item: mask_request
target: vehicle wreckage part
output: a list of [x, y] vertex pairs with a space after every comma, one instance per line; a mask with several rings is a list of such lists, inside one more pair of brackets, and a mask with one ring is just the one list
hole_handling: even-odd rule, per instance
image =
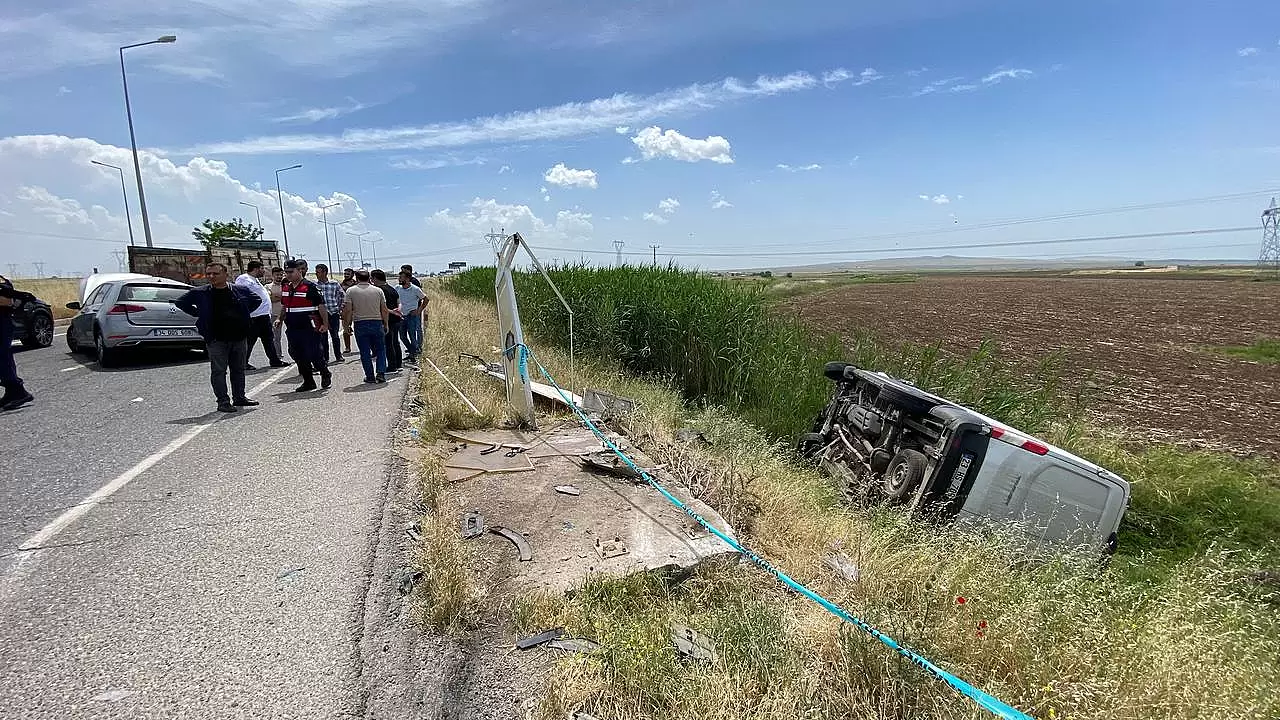
[[926, 456], [917, 450], [909, 449], [903, 449], [896, 454], [885, 473], [882, 487], [882, 491], [889, 500], [896, 502], [906, 501], [914, 492], [924, 478], [928, 462]]
[[580, 491], [577, 487], [570, 485], [562, 485], [554, 488], [556, 492], [567, 495], [576, 496], [581, 495]]
[[573, 638], [554, 639], [547, 643], [547, 647], [573, 652], [582, 653], [588, 653], [596, 651], [600, 648], [599, 644], [589, 639]]
[[492, 526], [488, 530], [492, 533], [502, 536], [514, 544], [518, 549], [520, 561], [532, 561], [532, 555], [531, 549], [524, 537], [521, 533], [501, 526]]
[[432, 360], [424, 354], [423, 358], [441, 377], [467, 405], [475, 414], [479, 415], [483, 414], [456, 386]]
[[711, 663], [715, 663], [717, 659], [714, 641], [694, 629], [677, 622], [673, 621], [670, 627], [671, 638], [678, 652], [689, 657]]
[[[797, 581], [708, 522], [627, 457], [578, 407], [570, 405], [579, 420], [600, 439], [603, 444], [673, 505], [697, 521], [732, 549], [775, 577], [783, 585], [803, 595], [843, 621], [859, 628], [902, 657], [908, 660], [989, 712], [1005, 720], [1034, 720], [1033, 718], [943, 669], [918, 653], [900, 644], [870, 624]], [[529, 358], [540, 372], [563, 397], [565, 393], [530, 350]]]
[[612, 541], [596, 538], [594, 546], [597, 553], [602, 559], [608, 559], [628, 554], [629, 550], [619, 537], [615, 537]]
[[557, 627], [532, 636], [521, 639], [516, 642], [516, 648], [522, 650], [526, 650], [540, 645], [545, 644], [563, 637], [564, 631], [564, 627]]
[[463, 518], [461, 534], [464, 539], [472, 539], [481, 535], [486, 531], [485, 518], [479, 511], [471, 511]]

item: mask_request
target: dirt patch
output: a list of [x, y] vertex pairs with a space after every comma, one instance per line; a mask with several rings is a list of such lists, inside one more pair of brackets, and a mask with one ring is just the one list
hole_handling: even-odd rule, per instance
[[1078, 386], [1090, 380], [1102, 389], [1092, 397], [1091, 411], [1102, 424], [1119, 424], [1141, 438], [1190, 446], [1280, 458], [1280, 376], [1274, 367], [1207, 352], [1206, 346], [1250, 345], [1261, 337], [1280, 337], [1280, 283], [1147, 277], [1119, 278], [949, 277], [925, 277], [914, 283], [850, 286], [790, 301], [780, 307], [816, 327], [849, 336], [865, 330], [888, 342], [940, 343], [950, 351], [969, 352], [985, 337], [996, 340], [1006, 355], [1029, 364], [1057, 351], [1064, 356], [1066, 378]]

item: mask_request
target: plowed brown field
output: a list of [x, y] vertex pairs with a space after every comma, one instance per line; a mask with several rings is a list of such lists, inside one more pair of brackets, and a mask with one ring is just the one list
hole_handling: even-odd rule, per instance
[[1091, 376], [1100, 389], [1092, 394], [1091, 411], [1099, 423], [1116, 425], [1141, 438], [1197, 447], [1280, 458], [1280, 366], [1255, 363], [1210, 352], [1209, 346], [1251, 345], [1260, 337], [1280, 338], [1280, 283], [1197, 279], [927, 276], [914, 283], [856, 285], [792, 299], [782, 306], [819, 329], [847, 334], [863, 329], [888, 342], [940, 343], [957, 353], [973, 349], [983, 338], [995, 339], [1007, 357], [1032, 363], [1057, 350], [1065, 356], [1067, 381], [1081, 384]]

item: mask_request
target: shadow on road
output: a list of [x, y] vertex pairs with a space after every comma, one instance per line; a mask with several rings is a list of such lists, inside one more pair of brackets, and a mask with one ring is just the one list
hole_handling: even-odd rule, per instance
[[124, 352], [116, 356], [113, 362], [115, 366], [110, 368], [100, 368], [94, 356], [67, 351], [63, 353], [66, 358], [84, 366], [91, 371], [113, 373], [142, 371], [160, 367], [202, 364], [209, 362], [201, 350], [159, 349]]

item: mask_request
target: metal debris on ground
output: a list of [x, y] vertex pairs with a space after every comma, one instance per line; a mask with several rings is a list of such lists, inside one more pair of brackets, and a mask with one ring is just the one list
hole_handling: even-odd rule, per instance
[[580, 495], [580, 491], [577, 487], [570, 485], [561, 485], [554, 488], [556, 492], [567, 495], [578, 496]]
[[677, 651], [686, 656], [707, 662], [715, 663], [717, 659], [714, 642], [706, 636], [692, 628], [672, 620], [671, 627], [671, 637], [676, 647]]
[[594, 546], [597, 553], [602, 559], [608, 559], [628, 554], [629, 550], [619, 537], [615, 537], [612, 541], [597, 538]]
[[518, 549], [520, 561], [532, 561], [532, 555], [531, 549], [522, 534], [517, 531], [501, 526], [494, 526], [489, 528], [489, 532], [502, 536], [514, 544]]
[[406, 568], [401, 571], [398, 583], [398, 588], [400, 595], [405, 596], [409, 595], [413, 590], [417, 582], [421, 580], [424, 575], [422, 571], [412, 570]]
[[418, 522], [409, 523], [405, 528], [404, 533], [414, 542], [420, 542], [422, 538]]
[[473, 510], [463, 517], [461, 534], [464, 539], [472, 539], [481, 535], [486, 531], [485, 517], [477, 510]]
[[303, 567], [298, 567], [289, 569], [284, 571], [277, 575], [277, 580], [285, 579], [296, 573], [304, 571], [307, 568]]
[[516, 649], [525, 650], [560, 639], [564, 636], [564, 627], [557, 627], [532, 636], [520, 639], [516, 643]]
[[592, 388], [587, 388], [584, 392], [580, 405], [583, 410], [589, 414], [594, 414], [599, 416], [622, 417], [633, 413], [637, 405], [636, 401]]
[[829, 554], [823, 557], [824, 564], [839, 575], [852, 582], [857, 582], [860, 578], [860, 571], [858, 566], [854, 561], [843, 554]]
[[580, 458], [586, 467], [605, 472], [620, 477], [633, 480], [644, 481], [638, 473], [612, 455], [604, 459], [600, 459], [595, 455], [581, 455]]
[[581, 638], [563, 638], [553, 640], [547, 643], [547, 647], [573, 652], [582, 653], [588, 653], [593, 652], [599, 649], [600, 645], [592, 640]]
[[675, 440], [682, 443], [689, 444], [696, 442], [709, 446], [713, 444], [702, 432], [694, 428], [687, 427], [678, 429], [675, 433]]

